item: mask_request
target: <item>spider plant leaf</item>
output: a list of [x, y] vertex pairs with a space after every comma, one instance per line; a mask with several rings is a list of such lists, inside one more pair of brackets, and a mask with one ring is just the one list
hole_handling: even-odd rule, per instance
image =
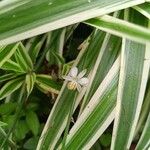
[[139, 141], [135, 149], [138, 150], [144, 150], [148, 149], [148, 147], [150, 144], [150, 112], [147, 119], [147, 120], [145, 124], [145, 126]]
[[[72, 102], [76, 96], [77, 95], [77, 91], [71, 91], [66, 87], [67, 83], [68, 82], [65, 82], [58, 96], [54, 106], [52, 110], [45, 126], [42, 134], [37, 147], [38, 150], [50, 148], [53, 149], [58, 141], [67, 123], [67, 118]], [[77, 66], [79, 70], [87, 69], [87, 74], [88, 74], [95, 63], [96, 59], [94, 56], [97, 56], [100, 50], [101, 45], [104, 37], [105, 35], [103, 32], [99, 31], [92, 33], [90, 41], [91, 43], [88, 48], [82, 51], [82, 49], [77, 59], [76, 60], [74, 65], [78, 65]], [[75, 105], [78, 105], [80, 101], [82, 97], [77, 100], [77, 101], [78, 104]]]
[[46, 55], [46, 58], [50, 65], [54, 65], [55, 64], [59, 66], [60, 68], [61, 64], [64, 64], [64, 60], [62, 54], [63, 56], [63, 51], [65, 39], [66, 28], [62, 28], [64, 29], [59, 29], [55, 31], [51, 32], [51, 37], [56, 37], [49, 50]]
[[[7, 135], [4, 129], [0, 126], [0, 134], [1, 138], [5, 139]], [[8, 144], [11, 148], [16, 149], [17, 147], [15, 143], [13, 143], [15, 142], [10, 139], [8, 139]]]
[[103, 44], [101, 48], [101, 52], [100, 52], [94, 67], [91, 76], [90, 81], [90, 85], [89, 85], [82, 104], [80, 112], [84, 108], [91, 98], [92, 96], [95, 92], [101, 83], [108, 72], [112, 66], [118, 55], [119, 52], [120, 54], [121, 44], [121, 39], [115, 36], [113, 36], [109, 34], [107, 34], [104, 39]]
[[3, 122], [0, 121], [0, 127], [7, 126], [7, 124]]
[[24, 80], [23, 77], [19, 77], [15, 79], [13, 79], [9, 81], [5, 84], [4, 83], [4, 87], [3, 85], [2, 88], [0, 90], [0, 100], [1, 100], [9, 95], [15, 91], [19, 88], [20, 88], [23, 83]]
[[150, 30], [144, 27], [142, 27], [138, 25], [131, 23], [130, 23], [127, 21], [123, 20], [113, 17], [106, 15], [103, 16], [98, 18], [94, 18], [90, 20], [85, 21], [85, 23], [89, 25], [99, 29], [123, 38], [126, 38], [143, 43], [149, 42], [150, 36]]
[[34, 37], [28, 40], [28, 41], [25, 47], [28, 52], [29, 55], [32, 60], [33, 64], [35, 64], [36, 60], [41, 49], [47, 37], [47, 34], [43, 36], [40, 36], [42, 35]]
[[137, 121], [138, 116], [139, 118], [139, 113], [141, 109], [141, 105], [143, 101], [144, 93], [146, 84], [143, 80], [147, 77], [144, 76], [148, 76], [148, 72], [144, 70], [147, 68], [146, 63], [146, 61], [144, 66], [145, 49], [145, 46], [135, 42], [127, 40], [124, 40], [123, 43], [122, 53], [121, 70], [118, 90], [119, 88], [118, 94], [116, 111], [116, 115], [114, 129], [114, 135], [112, 139], [112, 150], [115, 149], [121, 149], [119, 148], [127, 149], [130, 147], [135, 129], [135, 128]]
[[[12, 2], [12, 0], [9, 0], [5, 1], [1, 1], [0, 4], [0, 45], [3, 45], [11, 43], [25, 39], [31, 37], [66, 26], [89, 19], [95, 17], [110, 13], [114, 11], [115, 11], [130, 7], [135, 5], [140, 4], [145, 2], [145, 0], [106, 0], [105, 2], [98, 0], [91, 1], [85, 0], [76, 1], [68, 0], [59, 0], [55, 1], [43, 0], [26, 0], [24, 1], [16, 0]], [[9, 18], [9, 22], [8, 24], [8, 20]]]
[[[149, 59], [150, 61], [149, 43], [145, 44], [141, 44], [127, 39], [123, 39], [122, 49], [121, 62], [121, 67], [119, 81], [117, 100], [116, 112], [113, 133], [114, 136], [112, 138], [111, 150], [118, 149], [129, 149], [131, 145], [132, 141], [134, 137], [134, 133], [136, 128], [142, 105], [146, 88], [146, 86], [148, 79], [148, 75], [150, 66]], [[125, 17], [130, 20], [141, 24], [140, 20], [136, 20], [134, 19], [140, 15], [131, 10], [129, 12], [128, 9], [125, 13]], [[133, 14], [131, 18], [129, 18], [129, 14]], [[144, 24], [144, 18], [142, 24]]]
[[1, 75], [0, 78], [0, 83], [5, 82], [6, 81], [17, 77], [16, 73], [7, 73], [9, 74]]
[[144, 124], [147, 117], [149, 113], [150, 107], [150, 84], [148, 84], [147, 91], [145, 95], [145, 97], [141, 112], [140, 117], [138, 121], [137, 128], [136, 126], [135, 136], [136, 136], [142, 131], [140, 131], [142, 128], [143, 124]]
[[58, 62], [58, 63], [63, 64], [65, 63], [65, 61], [63, 57], [61, 55], [56, 52], [52, 52], [52, 54]]
[[29, 73], [31, 74], [27, 74], [26, 77], [25, 81], [26, 83], [26, 87], [28, 95], [30, 95], [30, 94], [32, 91], [34, 87], [34, 84], [36, 80], [36, 74], [34, 73]]
[[33, 64], [31, 59], [26, 49], [22, 43], [20, 42], [17, 50], [15, 54], [15, 57], [18, 64], [20, 65], [21, 69], [25, 71], [26, 72], [32, 71], [33, 69]]
[[38, 86], [46, 92], [44, 93], [51, 92], [57, 94], [58, 94], [61, 88], [61, 84], [57, 83], [59, 82], [54, 81], [50, 75], [46, 75], [42, 74], [44, 75], [41, 74], [37, 74], [36, 77], [36, 85]]
[[133, 8], [138, 11], [149, 19], [150, 19], [150, 3], [146, 2], [148, 3], [146, 3], [136, 6], [133, 7]]
[[4, 63], [1, 68], [1, 69], [5, 70], [9, 71], [7, 70], [13, 71], [19, 73], [24, 73], [24, 72], [19, 65], [15, 62], [9, 59], [9, 60]]
[[118, 77], [120, 65], [119, 64], [120, 62], [120, 58], [118, 58], [102, 82], [99, 86], [80, 116], [70, 131], [68, 135], [66, 144], [65, 149], [66, 150], [73, 149], [71, 150], [90, 149], [92, 146], [98, 139], [107, 128], [113, 120], [115, 116], [115, 110], [117, 95]]
[[18, 42], [17, 44], [13, 44], [5, 46], [1, 46], [0, 49], [0, 67], [7, 61], [8, 61], [9, 58], [14, 54], [18, 47]]

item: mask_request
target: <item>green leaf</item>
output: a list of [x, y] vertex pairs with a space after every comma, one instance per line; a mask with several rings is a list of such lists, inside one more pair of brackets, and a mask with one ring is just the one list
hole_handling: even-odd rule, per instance
[[105, 147], [109, 147], [111, 143], [111, 134], [109, 133], [104, 133], [100, 138], [99, 140], [101, 144]]
[[[0, 39], [0, 44], [3, 45], [11, 43], [25, 39], [33, 36], [60, 28], [75, 23], [95, 17], [110, 13], [121, 9], [133, 6], [139, 4], [144, 3], [144, 0], [106, 0], [105, 2], [98, 0], [91, 1], [85, 0], [76, 1], [68, 0], [59, 0], [52, 2], [48, 0], [27, 0], [23, 1], [17, 0], [13, 2], [11, 1], [13, 0], [8, 0], [7, 2], [3, 1], [0, 2], [0, 34], [1, 32]], [[9, 22], [8, 24], [8, 20], [9, 18]]]
[[[145, 53], [145, 46], [138, 43], [127, 40], [122, 41], [124, 46], [123, 45], [122, 51], [123, 49], [122, 56], [121, 69], [119, 86], [117, 108], [116, 116], [118, 116], [115, 120], [113, 141], [111, 147], [112, 145], [112, 149], [119, 149], [123, 147], [123, 149], [129, 149], [133, 136], [135, 130], [135, 126], [137, 122], [143, 99], [143, 94], [145, 87], [146, 83], [141, 80], [145, 80], [149, 73], [145, 71], [143, 69]], [[143, 71], [144, 71], [143, 77], [142, 76]], [[141, 89], [141, 85], [142, 87], [144, 89]]]
[[[17, 147], [14, 142], [10, 139], [8, 139], [8, 144], [6, 144], [12, 148], [12, 149], [16, 149]], [[5, 139], [7, 135], [4, 130], [0, 127], [0, 139]]]
[[64, 58], [61, 56], [59, 56], [61, 55], [55, 52], [52, 52], [52, 53], [59, 63], [64, 64], [65, 62]]
[[145, 124], [145, 126], [140, 139], [136, 147], [136, 150], [144, 150], [148, 149], [148, 147], [150, 143], [150, 112], [149, 115]]
[[62, 73], [61, 71], [62, 76], [66, 76], [71, 68], [71, 66], [67, 64], [64, 64], [62, 68]]
[[135, 9], [145, 16], [149, 19], [150, 19], [150, 3], [146, 3], [136, 6], [132, 7]]
[[[98, 140], [98, 138], [106, 128], [104, 130], [103, 126], [107, 127], [111, 122], [113, 118], [111, 115], [114, 110], [116, 95], [112, 97], [109, 95], [112, 91], [106, 97], [102, 95], [100, 98], [97, 94], [93, 103], [97, 102], [97, 105], [94, 105], [91, 113], [88, 118], [87, 117], [84, 121], [85, 114], [89, 114], [91, 112], [87, 111], [83, 116], [84, 116], [80, 121], [80, 116], [79, 114], [79, 119], [80, 125], [75, 127], [76, 133], [72, 133], [75, 135], [70, 135], [73, 137], [72, 138], [68, 140], [71, 141], [67, 148], [69, 149], [69, 148], [73, 149], [73, 147], [75, 147], [79, 149], [89, 149], [89, 146], [93, 146], [91, 145]], [[101, 47], [101, 50], [97, 58], [95, 65], [92, 70], [90, 77], [90, 84], [88, 87], [86, 94], [84, 98], [85, 102], [83, 102], [83, 106], [85, 107], [93, 95], [95, 95], [95, 92], [98, 93], [104, 92], [105, 95], [106, 91], [101, 90], [97, 91], [98, 89], [101, 85], [100, 85], [104, 78], [106, 78], [106, 75], [114, 62], [119, 52], [121, 42], [119, 38], [111, 35], [107, 34], [104, 39], [103, 44]], [[108, 97], [111, 101], [109, 105], [107, 107], [109, 107], [109, 111], [107, 108], [106, 112], [100, 112], [105, 106], [105, 104], [100, 104], [104, 98], [106, 102]], [[119, 62], [118, 60], [116, 66], [119, 70]], [[116, 81], [114, 80], [116, 83], [115, 87], [117, 88], [117, 82], [118, 78], [116, 78]], [[78, 140], [78, 136], [80, 135], [82, 136], [80, 140]], [[110, 89], [111, 84], [106, 88], [106, 89]], [[102, 86], [103, 88], [108, 85], [103, 84]], [[81, 115], [82, 117], [82, 111], [83, 111], [81, 107]], [[87, 133], [84, 131], [86, 130], [90, 131]], [[96, 111], [97, 109], [97, 114], [93, 111]], [[99, 118], [97, 119], [93, 119], [97, 117]], [[100, 130], [102, 132], [97, 132]], [[85, 146], [87, 148], [82, 148]], [[106, 126], [105, 122], [106, 123], [108, 124]], [[97, 123], [98, 124], [100, 125], [98, 127]], [[110, 116], [112, 117], [110, 120]], [[111, 74], [115, 73], [113, 72], [114, 73], [109, 73]], [[87, 129], [90, 128], [91, 126], [91, 129]], [[108, 83], [107, 79], [106, 80]], [[91, 104], [92, 106], [92, 101]], [[83, 133], [82, 135], [80, 134]]]
[[36, 74], [34, 73], [30, 73], [32, 74], [27, 74], [26, 77], [26, 86], [28, 94], [29, 96], [32, 91], [34, 87], [34, 84], [36, 80]]
[[105, 15], [99, 18], [95, 18], [87, 21], [85, 23], [89, 25], [99, 29], [110, 33], [121, 37], [126, 38], [143, 43], [149, 42], [150, 36], [150, 30], [146, 28], [142, 27], [139, 26], [128, 22], [124, 20], [118, 19], [117, 18]]
[[26, 135], [29, 131], [29, 129], [25, 120], [19, 120], [17, 123], [14, 134], [16, 135], [14, 136], [18, 139], [17, 140], [21, 141], [20, 140], [24, 139]]
[[[50, 117], [47, 122], [40, 139], [38, 144], [37, 149], [39, 150], [51, 147], [51, 149], [53, 149], [58, 141], [67, 123], [67, 117], [70, 111], [70, 109], [72, 102], [74, 99], [77, 93], [77, 91], [71, 91], [66, 87], [67, 83], [68, 82], [64, 82], [64, 84], [59, 94], [55, 104], [52, 110], [51, 109]], [[81, 71], [84, 69], [87, 69], [87, 75], [93, 67], [96, 61], [97, 57], [96, 57], [99, 53], [105, 33], [104, 33], [100, 31], [96, 31], [91, 35], [89, 47], [88, 48], [81, 51], [76, 60], [74, 65], [78, 65], [77, 66], [80, 72]], [[79, 93], [76, 102], [76, 106], [78, 105], [84, 94], [82, 94], [86, 91]]]
[[[120, 150], [121, 149], [129, 149], [131, 145], [134, 135], [135, 129], [137, 124], [141, 109], [144, 97], [147, 82], [148, 78], [149, 69], [150, 65], [149, 60], [150, 59], [149, 44], [145, 46], [145, 45], [125, 39], [123, 39], [122, 49], [121, 62], [121, 66], [118, 91], [117, 99], [116, 114], [114, 125], [112, 141], [111, 148], [112, 150], [116, 149]], [[138, 15], [138, 14], [134, 14], [131, 19], [134, 23], [134, 17], [135, 19]], [[125, 14], [128, 19], [128, 12], [129, 14], [128, 10]]]
[[12, 79], [17, 77], [17, 75], [13, 73], [8, 73], [10, 74], [1, 75], [0, 78], [0, 83], [1, 83], [5, 81]]
[[119, 52], [120, 54], [121, 44], [121, 39], [117, 37], [113, 36], [109, 34], [106, 34], [105, 39], [104, 38], [103, 44], [101, 48], [101, 52], [100, 52], [92, 72], [91, 74], [90, 83], [91, 81], [90, 85], [89, 85], [83, 101], [82, 104], [80, 111], [80, 113], [81, 113], [83, 109], [89, 101], [101, 83], [112, 66], [118, 55]]
[[39, 139], [38, 137], [35, 137], [28, 139], [24, 145], [23, 147], [27, 150], [35, 150]]
[[144, 124], [147, 117], [149, 113], [150, 105], [150, 84], [148, 84], [147, 91], [146, 93], [144, 102], [142, 108], [139, 120], [136, 128], [135, 135], [136, 137], [139, 133], [139, 131], [140, 133], [142, 128], [143, 130], [143, 124]]
[[25, 49], [27, 49], [30, 56], [33, 62], [34, 63], [35, 63], [39, 53], [47, 37], [47, 35], [43, 36], [37, 36], [33, 38], [29, 39], [29, 40], [25, 47], [27, 48]]
[[19, 65], [20, 65], [21, 69], [25, 71], [25, 72], [29, 72], [33, 70], [33, 64], [31, 59], [28, 53], [27, 52], [27, 51], [23, 45], [24, 44], [20, 43], [16, 52], [15, 55], [16, 60]]
[[15, 120], [15, 115], [6, 115], [8, 116], [3, 116], [3, 120], [6, 124], [7, 122], [7, 127], [6, 125], [7, 129], [11, 128]]
[[16, 109], [17, 104], [16, 103], [8, 102], [10, 103], [5, 103], [0, 105], [0, 115], [8, 115], [14, 112]]
[[0, 100], [1, 100], [9, 95], [15, 91], [20, 87], [21, 87], [21, 86], [23, 83], [23, 77], [19, 77], [15, 79], [13, 79], [11, 80], [6, 83], [0, 90]]
[[26, 122], [29, 128], [35, 136], [39, 133], [39, 129], [40, 125], [39, 120], [36, 113], [32, 111], [28, 111], [27, 113], [26, 111]]
[[36, 82], [37, 86], [38, 86], [44, 90], [44, 91], [48, 92], [52, 92], [58, 94], [61, 88], [61, 84], [57, 83], [59, 82], [54, 81], [51, 76], [42, 74], [38, 74], [37, 76], [36, 74]]
[[27, 106], [27, 108], [25, 109], [29, 110], [34, 111], [38, 110], [39, 106], [39, 103], [30, 102]]
[[8, 62], [8, 60], [15, 52], [18, 47], [18, 44], [10, 44], [12, 45], [5, 46], [1, 46], [0, 49], [0, 68], [7, 60]]
[[101, 146], [99, 142], [100, 141], [97, 141], [90, 150], [102, 150]]
[[0, 121], [0, 127], [7, 126], [7, 124], [3, 122]]
[[[41, 69], [40, 68], [40, 67], [43, 62], [45, 58], [45, 55], [47, 60], [47, 55], [45, 54], [48, 54], [49, 50], [50, 50], [55, 47], [57, 47], [56, 43], [58, 42], [56, 42], [58, 38], [60, 35], [60, 34], [59, 30], [55, 30], [55, 31], [47, 33], [47, 37], [45, 43], [45, 47], [44, 45], [43, 50], [41, 54], [41, 55], [37, 61], [36, 65], [35, 66], [35, 70]], [[50, 62], [53, 62], [53, 58], [49, 63], [52, 64]]]
[[119, 64], [119, 60], [118, 58], [108, 73], [105, 78], [99, 86], [95, 93], [93, 95], [89, 102], [86, 106], [82, 113], [79, 117], [74, 125], [71, 129], [68, 135], [66, 143], [65, 150], [71, 150], [90, 149], [92, 146], [98, 139], [112, 122], [114, 118], [115, 114], [115, 110], [117, 93], [118, 80], [119, 68], [120, 68]]
[[2, 66], [1, 69], [5, 70], [9, 70], [19, 73], [24, 73], [24, 72], [19, 65], [15, 62], [11, 60], [6, 61]]
[[65, 38], [66, 28], [62, 28], [64, 29], [59, 29], [51, 32], [50, 34], [51, 38], [54, 38], [55, 36], [55, 40], [53, 40], [53, 41], [50, 48], [49, 49], [49, 50], [46, 55], [46, 59], [47, 59], [50, 65], [54, 65], [54, 64], [59, 66], [59, 67], [63, 64], [64, 64], [65, 61], [62, 55], [63, 55], [63, 50], [65, 42]]

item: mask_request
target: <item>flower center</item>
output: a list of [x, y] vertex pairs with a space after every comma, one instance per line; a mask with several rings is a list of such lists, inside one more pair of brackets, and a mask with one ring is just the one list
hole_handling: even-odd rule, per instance
[[75, 90], [77, 87], [77, 83], [73, 81], [72, 81], [68, 83], [67, 86], [69, 90]]

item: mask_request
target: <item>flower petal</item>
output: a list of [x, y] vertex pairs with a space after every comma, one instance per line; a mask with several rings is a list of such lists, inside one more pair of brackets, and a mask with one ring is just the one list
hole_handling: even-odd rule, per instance
[[87, 70], [88, 69], [83, 69], [85, 70], [81, 71], [77, 77], [79, 79], [80, 79], [86, 74]]
[[89, 79], [85, 77], [80, 79], [79, 78], [78, 83], [83, 86], [84, 86], [88, 84], [89, 83]]
[[78, 68], [77, 67], [73, 67], [73, 69], [72, 67], [69, 73], [70, 76], [73, 77], [77, 77], [78, 72]]
[[80, 92], [82, 88], [80, 84], [77, 84], [77, 88], [78, 92]]
[[68, 81], [73, 81], [72, 77], [68, 76], [63, 76], [62, 78]]

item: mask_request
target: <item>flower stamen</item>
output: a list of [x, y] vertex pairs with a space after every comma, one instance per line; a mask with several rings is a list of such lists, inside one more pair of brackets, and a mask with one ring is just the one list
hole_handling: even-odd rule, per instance
[[89, 81], [90, 80], [86, 77], [83, 76], [86, 74], [86, 69], [82, 71], [79, 73], [78, 74], [78, 69], [77, 67], [73, 67], [70, 71], [68, 75], [64, 77], [63, 78], [68, 81], [69, 81], [67, 85], [67, 88], [70, 90], [76, 90], [76, 89], [80, 92], [82, 87], [84, 86], [88, 86], [87, 85]]

